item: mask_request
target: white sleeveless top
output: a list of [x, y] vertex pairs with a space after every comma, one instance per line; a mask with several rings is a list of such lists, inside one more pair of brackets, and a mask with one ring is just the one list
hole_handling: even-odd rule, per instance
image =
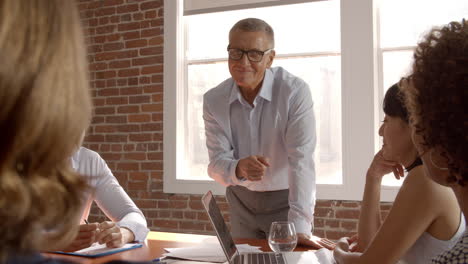
[[406, 253], [402, 259], [397, 263], [401, 264], [425, 264], [430, 263], [433, 258], [448, 250], [454, 246], [462, 236], [465, 230], [466, 224], [465, 219], [462, 213], [461, 214], [460, 224], [457, 231], [451, 239], [447, 240], [440, 240], [435, 238], [428, 233], [424, 232], [413, 245]]

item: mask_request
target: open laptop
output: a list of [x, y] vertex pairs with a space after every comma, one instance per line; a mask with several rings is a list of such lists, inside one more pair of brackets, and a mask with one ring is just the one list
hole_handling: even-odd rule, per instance
[[320, 263], [316, 255], [312, 252], [288, 252], [282, 253], [266, 252], [244, 253], [239, 253], [218, 206], [210, 190], [202, 197], [202, 202], [214, 229], [215, 229], [218, 239], [229, 263], [230, 264], [287, 264], [306, 263], [311, 264]]

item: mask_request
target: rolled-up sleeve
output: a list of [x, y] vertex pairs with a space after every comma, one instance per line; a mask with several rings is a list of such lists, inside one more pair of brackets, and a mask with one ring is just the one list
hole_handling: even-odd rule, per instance
[[135, 204], [122, 187], [103, 160], [101, 159], [98, 169], [98, 176], [95, 193], [95, 201], [99, 208], [113, 221], [117, 223], [120, 227], [124, 227], [132, 231], [135, 237], [135, 241], [141, 242], [145, 240], [149, 231], [146, 220], [142, 212]]
[[288, 177], [289, 183], [289, 204], [290, 208], [288, 216], [289, 221], [295, 222], [296, 232], [310, 235], [313, 227], [313, 218], [315, 203], [315, 196], [316, 192], [315, 183], [315, 166], [313, 158], [316, 142], [315, 118], [313, 108], [313, 103], [308, 85], [303, 82], [295, 82], [298, 87], [295, 94], [290, 97], [290, 110], [288, 116], [288, 123], [286, 133], [286, 142], [288, 155], [289, 169]]

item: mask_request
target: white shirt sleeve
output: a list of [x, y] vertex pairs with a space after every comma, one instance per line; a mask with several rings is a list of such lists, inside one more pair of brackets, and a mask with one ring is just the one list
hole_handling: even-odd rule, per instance
[[231, 145], [222, 128], [215, 119], [209, 108], [209, 103], [207, 102], [205, 96], [203, 106], [203, 117], [205, 125], [206, 141], [209, 156], [208, 175], [217, 182], [225, 186], [234, 185], [238, 185], [241, 181], [236, 176], [236, 168], [239, 160], [234, 158], [234, 150]]
[[148, 233], [147, 222], [142, 212], [135, 204], [122, 187], [114, 176], [104, 160], [100, 157], [98, 153], [85, 149], [85, 152], [81, 153], [87, 155], [78, 155], [79, 159], [75, 161], [78, 165], [77, 170], [82, 174], [87, 175], [94, 188], [93, 196], [94, 200], [98, 206], [106, 215], [110, 219], [115, 222], [121, 227], [125, 227], [132, 231], [135, 237], [135, 241], [141, 242], [145, 240]]
[[290, 108], [288, 116], [288, 123], [286, 133], [286, 142], [288, 155], [289, 169], [289, 204], [290, 208], [288, 216], [289, 221], [295, 222], [296, 232], [311, 235], [316, 190], [315, 187], [315, 166], [313, 156], [316, 144], [315, 116], [313, 110], [313, 104], [309, 88], [307, 84], [303, 82], [295, 82], [300, 86], [297, 93], [290, 98]]

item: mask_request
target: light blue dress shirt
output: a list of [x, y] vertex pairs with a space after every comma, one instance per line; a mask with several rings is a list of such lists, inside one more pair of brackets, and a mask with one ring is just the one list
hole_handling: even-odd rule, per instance
[[[313, 157], [316, 143], [315, 120], [313, 109], [313, 103], [308, 85], [302, 80], [280, 67], [274, 67], [266, 70], [262, 86], [252, 105], [243, 99], [236, 84], [231, 77], [204, 95], [203, 115], [205, 123], [206, 140], [209, 156], [208, 175], [217, 182], [226, 186], [233, 185], [241, 185], [252, 191], [271, 191], [289, 189], [289, 220], [295, 222], [296, 232], [311, 234], [316, 191], [315, 186], [315, 167]], [[253, 155], [260, 155], [268, 158], [270, 165], [261, 181], [239, 180], [236, 176], [235, 171], [239, 159]]]

